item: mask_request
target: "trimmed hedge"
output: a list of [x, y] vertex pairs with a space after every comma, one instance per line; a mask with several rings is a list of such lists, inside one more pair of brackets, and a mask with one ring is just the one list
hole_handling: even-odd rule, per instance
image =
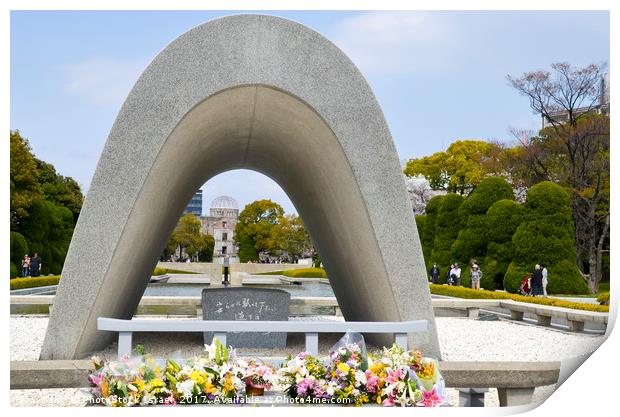
[[514, 199], [512, 187], [507, 181], [500, 177], [489, 177], [480, 182], [472, 194], [467, 197], [462, 203], [458, 209], [459, 224], [463, 227], [458, 233], [458, 237], [451, 246], [452, 257], [462, 263], [469, 262], [473, 259], [482, 260], [486, 254], [487, 244], [492, 236], [488, 236], [487, 219], [487, 212], [494, 203], [501, 200], [509, 200]]
[[10, 277], [11, 279], [17, 277], [18, 273], [17, 269], [14, 263], [12, 262], [10, 262]]
[[158, 276], [166, 274], [199, 274], [196, 272], [186, 271], [174, 269], [169, 269], [161, 267], [157, 267], [152, 271], [152, 276]]
[[58, 285], [60, 278], [59, 274], [55, 276], [50, 276], [30, 278], [18, 278], [10, 280], [10, 289], [13, 290], [31, 288], [40, 287], [45, 286]]
[[552, 298], [529, 297], [501, 292], [481, 290], [473, 290], [468, 288], [439, 285], [430, 284], [430, 292], [434, 294], [469, 299], [508, 299], [520, 302], [543, 305], [568, 308], [580, 310], [599, 312], [609, 312], [609, 306], [586, 303], [578, 303]]
[[563, 188], [556, 184], [546, 181], [537, 184], [530, 189], [526, 197], [524, 222], [519, 225], [512, 238], [515, 251], [513, 259], [507, 270], [504, 280], [504, 287], [507, 291], [514, 292], [518, 289], [523, 276], [532, 272], [535, 264], [544, 263], [548, 270], [548, 292], [559, 294], [589, 294], [589, 289], [585, 281], [581, 276], [577, 267], [571, 204], [569, 195]]
[[296, 278], [328, 278], [326, 271], [322, 268], [302, 268], [300, 269], [284, 270], [280, 270], [265, 272], [256, 275], [282, 275], [287, 277]]
[[166, 274], [167, 270], [165, 268], [159, 267], [157, 267], [153, 270], [152, 275], [153, 276], [160, 276]]
[[604, 305], [609, 306], [610, 294], [609, 292], [605, 292], [598, 295], [597, 300], [601, 305]]
[[[429, 265], [436, 263], [439, 265], [447, 265], [454, 261], [452, 258], [451, 247], [457, 237], [459, 230], [458, 210], [464, 199], [461, 195], [455, 194], [448, 194], [443, 196], [435, 222], [435, 228], [433, 248], [431, 252]], [[428, 217], [426, 226], [428, 227]]]

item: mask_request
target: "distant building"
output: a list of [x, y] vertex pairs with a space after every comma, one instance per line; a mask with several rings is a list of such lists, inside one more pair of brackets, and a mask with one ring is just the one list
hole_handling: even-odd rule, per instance
[[[601, 114], [609, 116], [610, 112], [610, 73], [606, 73], [601, 77], [599, 89], [599, 101], [596, 106], [574, 109], [578, 115], [586, 113], [590, 113]], [[565, 123], [568, 119], [568, 112], [564, 111], [558, 111], [550, 114], [551, 117], [542, 116], [542, 127], [544, 128], [552, 126], [552, 121], [559, 123]]]
[[189, 203], [183, 213], [183, 215], [189, 214], [193, 214], [198, 217], [202, 216], [202, 191], [200, 188], [192, 197]]
[[213, 236], [215, 240], [213, 259], [213, 263], [222, 263], [223, 257], [228, 256], [232, 262], [238, 262], [238, 250], [233, 241], [235, 227], [238, 221], [239, 213], [239, 209], [236, 200], [228, 196], [220, 196], [212, 201], [209, 212], [209, 216], [204, 216], [200, 218], [202, 225], [202, 232], [207, 233]]

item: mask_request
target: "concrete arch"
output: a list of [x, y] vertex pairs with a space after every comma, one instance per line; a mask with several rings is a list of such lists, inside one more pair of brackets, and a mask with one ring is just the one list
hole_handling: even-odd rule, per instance
[[282, 186], [302, 216], [322, 256], [346, 320], [390, 320], [429, 319], [428, 335], [415, 337], [412, 343], [434, 356], [440, 355], [422, 254], [413, 214], [408, 200], [397, 156], [384, 116], [367, 82], [349, 59], [324, 37], [300, 24], [272, 16], [236, 15], [202, 24], [177, 38], [154, 59], [133, 87], [112, 128], [95, 173], [70, 245], [40, 358], [44, 359], [79, 358], [108, 344], [111, 337], [96, 330], [97, 316], [131, 318], [148, 282], [148, 278], [180, 214], [194, 191], [211, 177], [228, 170], [246, 168], [265, 173]]

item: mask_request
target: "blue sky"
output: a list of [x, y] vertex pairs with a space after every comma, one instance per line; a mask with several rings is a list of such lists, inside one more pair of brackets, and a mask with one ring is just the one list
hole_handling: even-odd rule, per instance
[[[511, 140], [508, 127], [537, 128], [541, 120], [530, 112], [527, 101], [506, 84], [506, 74], [518, 75], [526, 71], [549, 68], [550, 63], [564, 61], [577, 65], [609, 62], [609, 12], [507, 12], [368, 12], [270, 11], [275, 14], [303, 23], [326, 36], [347, 53], [367, 78], [383, 109], [401, 160], [427, 155], [443, 149], [457, 139]], [[52, 163], [61, 174], [74, 177], [87, 190], [109, 130], [123, 101], [137, 77], [155, 55], [181, 33], [207, 20], [234, 12], [179, 11], [85, 12], [49, 11], [45, 12], [13, 11], [11, 15], [11, 128], [20, 130], [29, 140], [37, 157]], [[203, 187], [205, 206], [219, 194], [234, 196], [242, 206], [256, 199], [269, 198], [282, 204], [288, 213], [296, 210], [278, 185], [260, 174], [247, 171], [233, 171], [216, 176]]]

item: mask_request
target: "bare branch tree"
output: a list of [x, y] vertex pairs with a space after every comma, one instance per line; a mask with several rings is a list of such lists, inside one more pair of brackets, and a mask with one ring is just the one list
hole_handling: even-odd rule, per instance
[[[553, 181], [565, 186], [572, 196], [576, 246], [581, 269], [585, 272], [591, 290], [595, 292], [602, 277], [602, 251], [609, 229], [609, 118], [597, 115], [596, 109], [604, 92], [600, 87], [603, 65], [592, 64], [578, 69], [567, 63], [556, 63], [551, 66], [553, 73], [546, 71], [528, 72], [518, 78], [508, 77], [509, 83], [522, 95], [529, 99], [531, 109], [545, 119], [550, 127], [543, 129], [536, 135], [522, 130], [512, 129], [513, 135], [520, 145], [518, 154], [511, 155], [522, 167], [521, 172], [515, 171], [528, 185], [544, 180]], [[588, 260], [586, 266], [583, 261], [584, 257]]]

